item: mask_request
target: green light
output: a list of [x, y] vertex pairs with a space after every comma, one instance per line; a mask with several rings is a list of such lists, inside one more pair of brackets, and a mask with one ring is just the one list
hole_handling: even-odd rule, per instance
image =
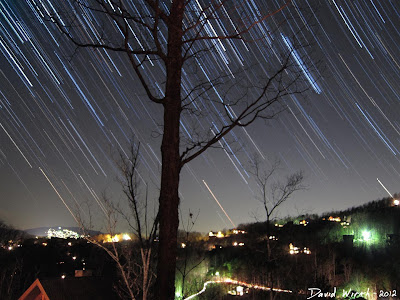
[[363, 231], [362, 234], [363, 240], [365, 241], [369, 241], [371, 238], [371, 232], [367, 231]]

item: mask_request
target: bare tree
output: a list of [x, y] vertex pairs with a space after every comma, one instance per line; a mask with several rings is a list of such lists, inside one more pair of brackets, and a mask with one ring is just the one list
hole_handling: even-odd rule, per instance
[[[106, 231], [108, 235], [109, 243], [105, 243], [97, 238], [85, 235], [87, 240], [104, 250], [112, 259], [116, 264], [118, 270], [122, 281], [117, 290], [121, 299], [139, 299], [146, 300], [150, 294], [150, 288], [154, 283], [155, 275], [153, 266], [155, 245], [158, 226], [158, 214], [154, 213], [153, 219], [149, 213], [148, 188], [146, 184], [144, 197], [140, 195], [140, 189], [138, 168], [140, 155], [140, 144], [132, 140], [127, 154], [120, 152], [117, 162], [120, 172], [119, 183], [121, 184], [129, 209], [126, 209], [126, 200], [121, 205], [109, 198], [103, 193], [101, 204], [101, 209], [105, 216], [106, 224]], [[117, 229], [120, 218], [124, 219], [134, 234], [134, 240], [121, 243], [113, 237], [117, 237]], [[83, 230], [90, 226], [85, 226], [88, 221], [91, 224], [91, 218], [89, 214], [89, 220], [84, 220], [78, 210], [77, 217]]]
[[[274, 283], [273, 281], [271, 267], [274, 259], [272, 254], [271, 243], [271, 222], [279, 206], [280, 206], [290, 198], [295, 192], [306, 188], [303, 183], [304, 179], [304, 174], [300, 171], [286, 177], [285, 181], [281, 182], [276, 180], [278, 170], [280, 166], [280, 161], [276, 159], [268, 169], [257, 156], [255, 157], [251, 164], [251, 172], [254, 176], [255, 181], [259, 188], [259, 200], [264, 207], [266, 219], [266, 228], [267, 234], [266, 238], [267, 242], [267, 275], [268, 285], [272, 288]], [[271, 288], [270, 299], [273, 300], [273, 293]]]
[[[276, 18], [292, 3], [288, 0], [271, 10], [257, 16], [248, 13], [249, 1], [234, 1], [220, 0], [200, 2], [187, 0], [176, 0], [170, 1], [148, 0], [133, 2], [121, 0], [75, 0], [71, 0], [75, 11], [71, 13], [71, 6], [49, 7], [42, 1], [38, 7], [39, 13], [53, 23], [78, 48], [92, 48], [120, 53], [126, 56], [142, 87], [150, 102], [162, 105], [163, 111], [161, 154], [161, 176], [159, 203], [160, 240], [158, 254], [157, 277], [157, 299], [173, 299], [177, 248], [177, 234], [179, 223], [179, 196], [178, 191], [182, 166], [198, 157], [229, 134], [234, 128], [248, 126], [259, 118], [267, 120], [271, 119], [287, 108], [282, 98], [287, 95], [304, 92], [313, 84], [309, 70], [305, 71], [307, 65], [311, 66], [298, 50], [303, 35], [295, 36], [295, 32], [288, 33], [291, 37], [284, 36], [280, 29], [287, 17]], [[221, 43], [251, 42], [273, 36], [281, 41], [280, 53], [275, 53], [276, 59], [257, 80], [248, 79], [246, 69], [242, 68], [242, 76], [219, 75], [215, 78], [210, 78], [200, 71], [201, 67], [200, 59], [210, 53], [216, 53]], [[195, 103], [200, 100], [207, 99], [206, 105], [218, 107], [216, 114], [224, 116], [219, 123], [204, 132], [193, 134], [191, 138], [182, 139], [180, 123], [183, 114], [203, 114]], [[155, 89], [145, 70], [156, 61], [161, 65], [161, 86]], [[197, 84], [184, 90], [184, 73], [190, 69], [197, 76]], [[79, 13], [86, 16], [95, 15], [97, 20], [88, 26], [78, 17]], [[217, 96], [209, 94], [218, 84], [225, 91]], [[275, 30], [260, 29], [269, 19]], [[259, 30], [256, 35], [250, 35], [254, 30]], [[228, 26], [220, 26], [222, 21]], [[235, 16], [233, 21], [230, 14]]]
[[148, 207], [149, 203], [148, 198], [148, 185], [146, 184], [144, 200], [140, 201], [139, 192], [139, 183], [138, 168], [140, 149], [140, 142], [135, 146], [134, 140], [131, 141], [129, 155], [127, 158], [124, 153], [120, 152], [119, 167], [122, 173], [122, 179], [120, 182], [129, 205], [130, 211], [128, 214], [122, 209], [117, 209], [120, 215], [126, 220], [138, 239], [140, 248], [140, 254], [142, 262], [142, 272], [143, 276], [142, 281], [142, 290], [143, 300], [147, 299], [147, 296], [154, 277], [151, 270], [150, 261], [151, 263], [158, 227], [158, 213], [154, 213], [154, 219], [149, 220], [149, 211]]
[[177, 238], [182, 241], [181, 245], [182, 251], [177, 263], [177, 270], [181, 277], [182, 282], [181, 287], [181, 295], [182, 299], [186, 299], [187, 293], [191, 291], [186, 286], [189, 275], [205, 261], [204, 249], [200, 248], [199, 244], [192, 235], [193, 235], [192, 231], [197, 219], [199, 215], [199, 211], [195, 216], [189, 209], [189, 217], [185, 223], [182, 219], [181, 222], [183, 230], [179, 233], [182, 235]]

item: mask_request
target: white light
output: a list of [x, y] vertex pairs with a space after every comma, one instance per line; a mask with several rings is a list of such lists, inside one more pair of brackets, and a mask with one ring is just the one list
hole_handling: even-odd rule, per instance
[[63, 279], [65, 279], [66, 275], [63, 274], [61, 277]]
[[371, 232], [367, 231], [363, 231], [362, 234], [364, 241], [366, 241], [370, 240], [371, 236]]
[[393, 203], [394, 203], [395, 206], [398, 206], [400, 203], [400, 201], [396, 199], [395, 199]]

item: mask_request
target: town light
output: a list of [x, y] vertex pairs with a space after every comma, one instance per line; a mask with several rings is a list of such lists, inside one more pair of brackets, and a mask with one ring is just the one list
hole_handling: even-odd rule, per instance
[[224, 235], [220, 230], [217, 234], [217, 238], [223, 238], [224, 236]]
[[395, 206], [399, 206], [400, 202], [398, 199], [394, 199], [393, 203]]
[[122, 239], [126, 241], [131, 240], [131, 237], [127, 234], [123, 234], [122, 238], [124, 238]]

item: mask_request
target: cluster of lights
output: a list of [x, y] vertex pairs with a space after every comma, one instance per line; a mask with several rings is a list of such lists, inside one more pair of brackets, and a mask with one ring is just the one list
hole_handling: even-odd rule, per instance
[[77, 239], [81, 237], [78, 233], [71, 230], [65, 229], [60, 228], [62, 227], [58, 227], [58, 229], [55, 229], [49, 228], [47, 232], [47, 238], [52, 238], [52, 237], [64, 239], [72, 238]]
[[299, 249], [301, 248], [294, 246], [291, 242], [289, 245], [289, 254], [293, 255], [297, 254], [302, 253], [309, 255], [311, 254], [311, 252], [309, 248], [305, 247], [303, 249]]
[[276, 223], [275, 226], [280, 228], [284, 226], [285, 225]]
[[235, 290], [232, 290], [228, 291], [228, 294], [236, 296], [243, 296], [245, 292], [246, 294], [248, 293], [248, 289], [245, 291], [244, 292], [244, 287], [239, 285], [240, 286], [237, 286]]
[[237, 243], [239, 242], [235, 242], [234, 241], [233, 246], [237, 247], [235, 246], [244, 246], [244, 243], [243, 242]]
[[299, 223], [300, 225], [307, 226], [309, 222], [305, 220], [301, 220]]
[[11, 251], [13, 250], [17, 247], [22, 247], [22, 245], [20, 244], [18, 244], [17, 240], [16, 242], [12, 240], [9, 240], [7, 244], [0, 245], [1, 248]]
[[121, 241], [128, 241], [132, 239], [129, 234], [125, 233], [120, 233], [122, 234], [117, 234], [112, 236], [112, 235], [109, 234], [105, 235], [104, 240], [103, 238], [103, 243], [117, 243]]
[[342, 221], [344, 222], [339, 223], [345, 228], [350, 225], [350, 223], [346, 221]]
[[226, 236], [220, 231], [217, 232], [217, 233], [210, 231], [209, 233], [209, 237], [212, 237], [223, 238]]
[[270, 238], [268, 239], [273, 240], [278, 240], [278, 238], [276, 236], [272, 235], [268, 237]]
[[328, 219], [329, 221], [334, 222], [341, 222], [341, 218], [339, 217], [334, 217], [330, 216]]
[[289, 245], [289, 252], [291, 255], [296, 254], [298, 254], [300, 250], [298, 249], [300, 248], [296, 247], [291, 243]]
[[213, 245], [210, 247], [209, 248], [210, 251], [219, 248], [217, 249], [221, 249], [224, 248], [220, 245]]
[[234, 229], [233, 232], [233, 234], [245, 234], [246, 232], [242, 230]]

